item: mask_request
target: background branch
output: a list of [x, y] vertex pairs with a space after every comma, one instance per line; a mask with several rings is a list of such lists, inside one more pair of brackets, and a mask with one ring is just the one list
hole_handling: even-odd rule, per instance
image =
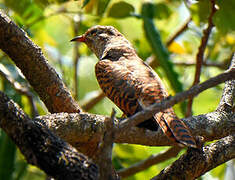
[[192, 19], [190, 16], [186, 21], [180, 29], [179, 27], [179, 30], [167, 40], [166, 45], [168, 48], [170, 46], [172, 42], [174, 42], [175, 39], [180, 36], [183, 32], [187, 30], [189, 24], [192, 20]]
[[166, 151], [159, 153], [155, 155], [152, 155], [148, 158], [133, 165], [127, 168], [119, 170], [118, 172], [119, 176], [123, 178], [127, 177], [144, 170], [148, 168], [153, 165], [155, 165], [162, 162], [170, 159], [171, 158], [176, 157], [181, 150], [183, 148], [177, 147], [172, 147]]
[[101, 91], [100, 91], [94, 96], [96, 97], [94, 97], [87, 102], [86, 101], [83, 105], [82, 103], [82, 108], [84, 111], [88, 111], [92, 108], [105, 97], [105, 94]]
[[4, 73], [4, 70], [8, 70], [7, 69], [0, 65], [0, 74], [4, 79], [8, 81], [15, 90], [21, 94], [26, 96], [27, 97], [30, 104], [31, 112], [31, 114], [33, 118], [39, 115], [36, 105], [34, 101], [34, 96], [33, 94], [27, 86], [22, 86], [22, 84], [21, 84], [16, 81], [9, 75], [11, 73]]
[[[215, 0], [210, 0], [211, 4], [211, 12], [208, 19], [208, 26], [203, 32], [203, 36], [201, 40], [201, 43], [199, 47], [198, 52], [196, 56], [196, 67], [194, 81], [192, 87], [200, 82], [200, 79], [201, 71], [204, 59], [204, 54], [207, 44], [211, 31], [214, 26], [212, 20], [213, 17], [217, 9], [216, 8]], [[187, 104], [187, 108], [186, 117], [188, 117], [192, 115], [192, 109], [193, 97], [190, 97]]]

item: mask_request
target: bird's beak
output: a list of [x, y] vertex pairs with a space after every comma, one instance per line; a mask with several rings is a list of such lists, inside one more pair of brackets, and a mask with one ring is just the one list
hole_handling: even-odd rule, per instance
[[85, 42], [85, 36], [83, 35], [79, 36], [78, 36], [72, 39], [71, 41]]

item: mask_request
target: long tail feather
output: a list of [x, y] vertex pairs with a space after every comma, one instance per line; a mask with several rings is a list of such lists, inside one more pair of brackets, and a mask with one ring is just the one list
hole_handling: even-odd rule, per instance
[[174, 114], [173, 110], [169, 109], [168, 109], [163, 112], [160, 112], [158, 113], [154, 116], [159, 125], [163, 131], [168, 137], [168, 138], [182, 146], [186, 146], [190, 147], [197, 148], [197, 146], [195, 140], [188, 129], [186, 125]]

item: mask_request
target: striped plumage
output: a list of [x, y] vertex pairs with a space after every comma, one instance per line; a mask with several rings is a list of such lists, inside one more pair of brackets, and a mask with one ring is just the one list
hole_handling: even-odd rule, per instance
[[[97, 79], [100, 86], [108, 98], [112, 100], [124, 113], [128, 117], [148, 106], [154, 103], [159, 102], [164, 98], [168, 96], [168, 94], [163, 85], [160, 79], [154, 70], [153, 70], [138, 57], [134, 49], [129, 42], [125, 39], [123, 35], [114, 28], [110, 26], [94, 26], [87, 31], [84, 35], [74, 38], [75, 41], [85, 42], [90, 49], [96, 54], [100, 61], [96, 64], [95, 69]], [[185, 124], [177, 117], [172, 108], [168, 108], [162, 112], [157, 113], [150, 119], [138, 125], [138, 127], [143, 127], [155, 131], [157, 130], [159, 125], [168, 138], [180, 145], [183, 145], [191, 147], [196, 147], [195, 141]]]

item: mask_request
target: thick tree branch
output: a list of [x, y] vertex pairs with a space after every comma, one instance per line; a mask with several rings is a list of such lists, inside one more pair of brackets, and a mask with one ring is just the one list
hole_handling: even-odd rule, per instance
[[61, 180], [94, 179], [94, 180], [98, 178], [98, 169], [96, 165], [89, 161], [87, 157], [79, 153], [76, 149], [53, 134], [47, 128], [43, 128], [41, 125], [36, 122], [34, 122], [12, 101], [5, 95], [0, 91], [0, 127], [3, 129], [19, 148], [29, 163], [37, 166], [47, 173], [48, 175]]
[[21, 70], [24, 75], [36, 92], [39, 94], [40, 98], [45, 104], [48, 109], [51, 113], [58, 112], [80, 112], [79, 107], [72, 97], [70, 93], [54, 69], [49, 65], [40, 48], [33, 43], [28, 37], [25, 32], [21, 29], [3, 13], [0, 10], [0, 47], [14, 62]]
[[[235, 93], [235, 79], [231, 79], [233, 80], [229, 80], [225, 82], [225, 87], [223, 91], [222, 97], [220, 101], [219, 105], [217, 109], [217, 111], [222, 111], [231, 112], [233, 108]], [[230, 67], [230, 69], [235, 69], [235, 54], [234, 52], [232, 59]]]
[[218, 141], [207, 146], [203, 147], [203, 149], [201, 150], [190, 149], [187, 153], [181, 156], [181, 157], [168, 167], [164, 169], [161, 173], [152, 179], [153, 180], [163, 180], [168, 179], [181, 180], [183, 179], [192, 180], [197, 178], [214, 168], [223, 163], [234, 158], [235, 158], [235, 135], [231, 135], [224, 138]]
[[[53, 132], [60, 137], [64, 139], [77, 148], [82, 152], [87, 154], [89, 156], [93, 154], [97, 151], [96, 143], [101, 142], [104, 132], [108, 131], [107, 124], [107, 117], [101, 115], [97, 115], [86, 113], [59, 113], [38, 117], [34, 120], [41, 122]], [[235, 115], [231, 113], [212, 112], [207, 114], [186, 118], [182, 120], [189, 128], [194, 136], [200, 135], [204, 137], [206, 142], [208, 141], [222, 138], [231, 134], [235, 133]], [[132, 127], [120, 132], [120, 131], [116, 134], [115, 139], [115, 143], [122, 143], [137, 144], [153, 146], [168, 146], [172, 144], [164, 134], [159, 130], [155, 132], [144, 129], [142, 128]], [[84, 152], [81, 145], [85, 145], [86, 144], [93, 144], [93, 147], [85, 148], [89, 151]]]
[[[184, 100], [190, 96], [194, 96], [205, 90], [229, 79], [235, 79], [235, 68], [230, 68], [229, 70], [219, 75], [193, 87], [184, 92], [176, 94], [176, 96], [166, 99], [159, 103], [153, 105], [127, 119], [122, 121], [119, 125], [119, 130], [115, 137], [115, 142], [158, 146], [171, 145], [171, 143], [163, 134], [161, 130], [155, 132], [135, 127], [135, 125], [149, 118], [154, 114], [179, 102]], [[70, 114], [65, 113], [61, 114], [55, 114], [39, 117], [35, 120], [46, 123], [46, 126], [52, 130], [55, 133], [75, 146], [79, 148], [79, 145], [90, 143], [94, 146], [94, 142], [100, 142], [102, 135], [107, 129], [105, 122], [106, 117], [84, 113], [76, 114]], [[234, 121], [235, 116], [233, 113], [216, 111], [208, 114], [191, 117], [184, 119], [182, 119], [189, 128], [194, 136], [199, 135], [204, 137], [205, 141], [219, 139], [234, 133], [235, 132]], [[93, 152], [85, 151], [80, 151], [89, 154]], [[89, 149], [95, 151], [94, 147]]]

